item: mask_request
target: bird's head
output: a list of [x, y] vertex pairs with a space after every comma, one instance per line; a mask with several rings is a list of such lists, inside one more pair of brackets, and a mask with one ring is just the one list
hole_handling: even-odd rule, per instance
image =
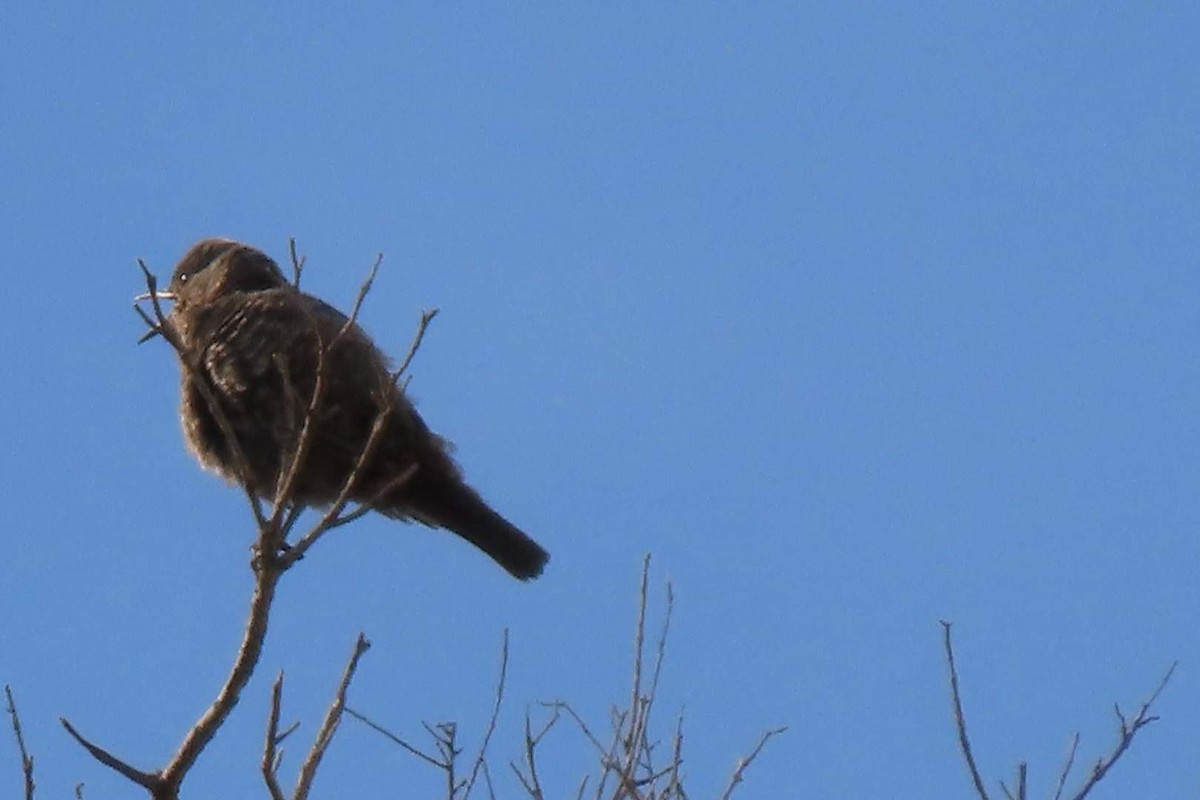
[[[201, 308], [235, 292], [256, 292], [287, 286], [288, 282], [275, 262], [263, 252], [251, 246], [230, 239], [212, 238], [199, 241], [188, 250], [174, 268], [168, 287], [155, 293], [156, 299], [171, 301], [176, 305], [170, 315], [177, 319], [192, 309]], [[152, 338], [157, 332], [156, 328], [147, 333], [140, 341]], [[137, 300], [150, 299], [150, 294], [139, 295]]]
[[229, 239], [203, 239], [191, 247], [176, 265], [166, 292], [158, 295], [175, 301], [177, 305], [202, 304], [213, 301], [231, 292], [252, 292], [278, 288], [288, 283], [273, 259], [256, 248]]

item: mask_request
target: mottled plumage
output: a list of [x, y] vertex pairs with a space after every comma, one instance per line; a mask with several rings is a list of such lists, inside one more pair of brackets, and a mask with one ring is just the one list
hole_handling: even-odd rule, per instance
[[546, 550], [494, 511], [465, 482], [445, 440], [430, 431], [409, 400], [392, 384], [389, 361], [356, 324], [337, 338], [348, 319], [331, 306], [294, 288], [268, 256], [253, 247], [228, 240], [210, 239], [195, 244], [176, 265], [168, 291], [175, 304], [167, 319], [187, 354], [197, 360], [200, 378], [187, 368], [182, 369], [182, 420], [186, 441], [201, 463], [232, 482], [242, 482], [231, 447], [196, 383], [205, 379], [217, 398], [247, 462], [246, 488], [265, 498], [274, 498], [282, 467], [297, 442], [318, 373], [320, 350], [334, 342], [324, 357], [325, 385], [310, 449], [295, 483], [295, 501], [319, 507], [334, 502], [369, 436], [374, 421], [389, 398], [391, 405], [377, 450], [351, 494], [353, 501], [368, 502], [414, 463], [418, 466], [411, 478], [376, 502], [376, 509], [392, 518], [409, 519], [451, 530], [478, 547], [516, 577], [526, 579], [539, 575], [548, 557]]

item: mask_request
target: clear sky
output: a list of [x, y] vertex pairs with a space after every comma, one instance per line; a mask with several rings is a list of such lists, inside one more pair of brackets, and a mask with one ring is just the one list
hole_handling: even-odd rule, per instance
[[[454, 537], [373, 517], [322, 542], [284, 581], [262, 665], [231, 722], [184, 786], [190, 797], [261, 797], [257, 765], [270, 677], [287, 668], [285, 712], [309, 739], [359, 629], [375, 642], [352, 689], [352, 705], [419, 741], [421, 720], [456, 719], [473, 732], [487, 719], [502, 629], [512, 630], [509, 701], [492, 753], [503, 797], [518, 797], [503, 763], [519, 754], [519, 713], [539, 699], [568, 698], [602, 728], [609, 704], [625, 701], [640, 559], [652, 551], [655, 597], [671, 578], [678, 607], [661, 698], [661, 735], [685, 707], [689, 794], [710, 798], [763, 729], [790, 724], [749, 773], [741, 797], [968, 797], [970, 786], [955, 745], [937, 620], [952, 619], [980, 766], [991, 785], [1029, 757], [1031, 787], [1044, 795], [1076, 729], [1085, 765], [1114, 744], [1113, 701], [1132, 706], [1180, 658], [1159, 713], [1095, 797], [1182, 798], [1200, 789], [1199, 373], [1200, 13], [1194, 4], [767, 4], [358, 4], [354, 9], [238, 3], [6, 4], [0, 8], [0, 227], [7, 312], [0, 318], [0, 472], [9, 502], [0, 529], [0, 680], [15, 687], [45, 797], [63, 797], [81, 780], [90, 798], [137, 795], [78, 748], [56, 724], [60, 714], [143, 769], [160, 766], [216, 691], [239, 637], [249, 594], [250, 521], [241, 495], [197, 468], [180, 442], [175, 361], [162, 341], [136, 347], [140, 256], [163, 276], [192, 241], [215, 234], [246, 240], [283, 259], [291, 235], [308, 255], [307, 288], [346, 309], [377, 251], [386, 257], [362, 319], [382, 347], [403, 353], [423, 307], [442, 309], [413, 368], [412, 393], [488, 499], [553, 551], [545, 578], [522, 586]], [[435, 797], [442, 777], [348, 721], [318, 779], [318, 797], [373, 797], [399, 786]], [[555, 797], [570, 794], [590, 755], [564, 727], [547, 777]], [[15, 796], [20, 781], [10, 739], [0, 735], [0, 795]]]

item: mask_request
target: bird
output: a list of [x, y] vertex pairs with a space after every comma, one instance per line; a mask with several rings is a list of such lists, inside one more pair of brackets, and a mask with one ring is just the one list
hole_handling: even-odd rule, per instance
[[431, 431], [392, 374], [391, 362], [357, 323], [319, 298], [300, 291], [264, 251], [231, 239], [207, 238], [190, 247], [175, 266], [167, 290], [154, 296], [174, 303], [162, 323], [173, 333], [181, 366], [181, 421], [186, 444], [202, 466], [259, 497], [273, 500], [300, 440], [320, 374], [321, 393], [311, 417], [307, 454], [296, 469], [291, 500], [298, 505], [321, 508], [336, 502], [382, 413], [382, 430], [347, 497], [388, 517], [448, 530], [470, 542], [520, 581], [540, 576], [550, 556], [541, 545], [490, 507], [465, 480], [448, 441]]

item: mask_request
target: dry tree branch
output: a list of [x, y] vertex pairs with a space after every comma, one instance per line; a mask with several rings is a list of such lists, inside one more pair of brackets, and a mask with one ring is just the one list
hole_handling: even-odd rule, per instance
[[33, 800], [35, 791], [34, 770], [34, 759], [28, 752], [25, 743], [21, 723], [10, 686], [6, 684], [4, 690], [6, 701], [6, 709], [10, 717], [12, 727], [18, 748], [22, 769], [25, 800]]
[[1008, 800], [1028, 800], [1027, 795], [1027, 763], [1023, 761], [1018, 763], [1018, 771], [1017, 790], [1015, 794], [1011, 791], [1003, 780], [999, 782], [1002, 790]]
[[1146, 726], [1160, 718], [1149, 714], [1151, 708], [1166, 687], [1178, 665], [1177, 661], [1172, 663], [1150, 696], [1144, 701], [1131, 721], [1127, 720], [1120, 710], [1119, 706], [1114, 706], [1120, 723], [1118, 743], [1110, 754], [1099, 759], [1084, 783], [1071, 800], [1083, 800], [1097, 783], [1104, 778], [1112, 767], [1127, 751], [1137, 733]]
[[1075, 759], [1080, 741], [1080, 735], [1077, 731], [1073, 737], [1070, 749], [1059, 776], [1053, 800], [1061, 800], [1069, 774], [1074, 764]]
[[[535, 751], [537, 747], [546, 734], [551, 730], [560, 718], [560, 708], [556, 706], [551, 716], [536, 734], [532, 734], [531, 719], [527, 708], [524, 720], [524, 754], [525, 764], [528, 770], [528, 777], [515, 762], [510, 762], [510, 766], [529, 796], [535, 800], [544, 800], [544, 794], [537, 772]], [[584, 782], [580, 787], [580, 797], [588, 776], [584, 776]]]
[[977, 767], [972, 751], [968, 734], [965, 716], [963, 711], [957, 671], [954, 659], [951, 634], [952, 623], [947, 620], [940, 620], [944, 633], [944, 647], [950, 674], [950, 680], [956, 727], [959, 745], [970, 772], [977, 794], [981, 800], [990, 800]]
[[161, 782], [157, 774], [144, 772], [134, 768], [83, 737], [65, 718], [60, 718], [60, 722], [71, 736], [91, 754], [96, 760], [130, 780], [150, 790], [152, 796], [157, 800], [161, 797], [169, 797], [169, 795], [160, 794], [159, 789]]
[[501, 654], [501, 659], [493, 709], [469, 778], [465, 786], [463, 797], [469, 797], [481, 768], [485, 768], [486, 753], [496, 727], [503, 699], [506, 682], [507, 669], [509, 653], [509, 633], [507, 627], [503, 632]]
[[[586, 794], [599, 800], [688, 800], [683, 784], [683, 713], [678, 715], [671, 740], [665, 743], [651, 739], [650, 728], [651, 715], [657, 700], [675, 599], [671, 583], [666, 585], [666, 605], [654, 664], [648, 676], [645, 653], [646, 625], [649, 602], [649, 579], [650, 559], [649, 555], [643, 560], [634, 637], [633, 672], [631, 679], [630, 708], [611, 708], [611, 739], [605, 744], [570, 703], [560, 700], [540, 704], [554, 713], [538, 736], [531, 736], [528, 715], [526, 723], [526, 743], [523, 767], [511, 765], [527, 794], [536, 800], [542, 797], [541, 787], [537, 781], [537, 744], [562, 713], [570, 718], [594, 751], [600, 769], [589, 791], [590, 776], [585, 776], [576, 789], [576, 799], [581, 800]], [[787, 730], [782, 727], [764, 733], [749, 754], [738, 760], [721, 798], [728, 800], [743, 780], [746, 772], [771, 739]]]
[[[307, 755], [298, 772], [296, 785], [291, 796], [291, 800], [305, 800], [308, 796], [319, 765], [340, 724], [342, 713], [346, 710], [345, 703], [346, 695], [360, 659], [370, 647], [370, 643], [361, 632], [357, 637], [353, 652], [345, 668], [337, 690], [321, 726]], [[278, 729], [281, 713], [283, 673], [280, 672], [273, 684], [262, 758], [260, 766], [271, 800], [286, 800], [278, 781], [278, 772], [283, 754], [277, 747], [298, 728], [299, 722], [294, 723], [281, 733]]]
[[301, 767], [295, 790], [293, 794], [293, 800], [307, 800], [316, 771], [340, 723], [345, 706], [346, 695], [360, 659], [370, 647], [370, 642], [359, 632], [353, 652], [347, 664], [335, 695], [311, 748]]
[[[1071, 800], [1083, 800], [1127, 751], [1138, 732], [1159, 718], [1150, 714], [1150, 710], [1161, 694], [1175, 672], [1178, 662], [1173, 662], [1151, 694], [1141, 705], [1131, 720], [1117, 706], [1113, 706], [1119, 723], [1117, 744], [1109, 754], [1098, 759], [1088, 776], [1075, 794], [1071, 795]], [[966, 762], [979, 797], [983, 800], [989, 799], [974, 760], [967, 732], [951, 638], [951, 622], [942, 619], [944, 649], [949, 668], [951, 690], [960, 749]], [[1075, 761], [1080, 738], [1076, 732], [1064, 764], [1059, 773], [1054, 799], [1061, 800], [1070, 773]], [[1027, 763], [1021, 762], [1018, 766], [1018, 778], [1015, 796], [1004, 782], [999, 783], [1008, 800], [1027, 800]]]
[[770, 739], [777, 735], [784, 733], [788, 728], [781, 727], [764, 732], [756, 745], [749, 754], [738, 761], [725, 792], [720, 800], [729, 800], [738, 784], [742, 782], [745, 771], [756, 758]]
[[457, 743], [457, 725], [453, 722], [443, 722], [433, 726], [427, 723], [421, 723], [432, 738], [440, 756], [433, 756], [421, 750], [354, 709], [346, 708], [346, 712], [411, 754], [443, 771], [446, 775], [447, 800], [467, 800], [476, 785], [479, 775], [483, 774], [490, 796], [494, 794], [486, 761], [487, 751], [496, 728], [505, 690], [509, 652], [509, 634], [506, 628], [502, 636], [501, 658], [493, 708], [477, 754], [468, 777], [460, 781], [456, 772], [458, 757], [462, 752]]
[[443, 764], [434, 757], [422, 751], [361, 713], [356, 711], [352, 708], [348, 707], [344, 710], [352, 717], [358, 720], [411, 754], [438, 768], [444, 768]]
[[265, 739], [261, 770], [272, 800], [286, 800], [279, 785], [277, 776], [283, 753], [277, 747], [295, 729], [294, 725], [281, 734], [278, 730], [281, 708], [283, 673], [281, 669], [272, 685], [271, 702]]

